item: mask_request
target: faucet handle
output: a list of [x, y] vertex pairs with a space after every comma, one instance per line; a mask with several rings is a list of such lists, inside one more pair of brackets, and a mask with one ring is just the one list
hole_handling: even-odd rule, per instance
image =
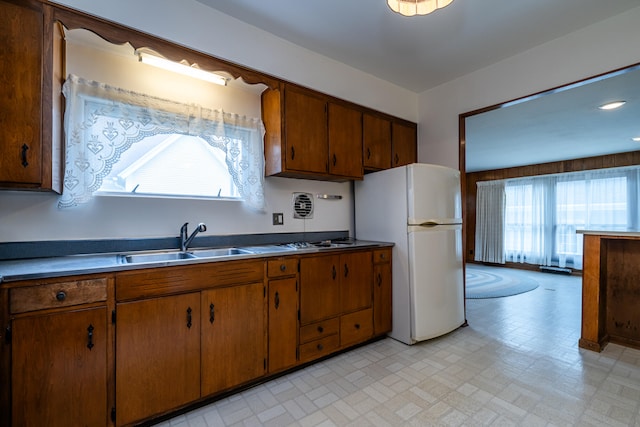
[[208, 229], [207, 228], [205, 223], [199, 223], [197, 229], [198, 227], [199, 232], [204, 232]]

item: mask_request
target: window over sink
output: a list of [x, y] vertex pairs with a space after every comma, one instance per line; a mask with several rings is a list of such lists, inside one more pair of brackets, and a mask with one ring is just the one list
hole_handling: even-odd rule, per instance
[[[260, 118], [259, 95], [262, 85], [251, 86], [228, 78], [228, 86], [214, 89], [199, 81], [141, 63], [130, 44], [113, 45], [86, 30], [66, 30], [68, 77], [63, 86], [65, 101], [65, 171], [62, 195], [57, 206], [61, 208], [78, 206], [91, 200], [94, 195], [118, 195], [128, 197], [168, 197], [240, 200], [256, 210], [264, 209], [264, 164], [263, 143], [264, 127]], [[228, 113], [227, 108], [237, 113]]]

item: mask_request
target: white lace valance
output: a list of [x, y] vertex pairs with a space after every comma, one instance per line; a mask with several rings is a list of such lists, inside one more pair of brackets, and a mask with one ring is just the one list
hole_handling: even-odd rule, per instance
[[226, 164], [241, 197], [246, 204], [255, 210], [264, 210], [264, 164], [263, 145], [264, 127], [261, 120], [215, 110], [196, 105], [180, 103], [122, 89], [70, 75], [63, 87], [66, 104], [64, 124], [65, 134], [65, 168], [63, 193], [58, 204], [60, 208], [72, 207], [89, 201], [122, 153], [136, 143], [149, 136], [161, 134], [179, 134], [199, 136], [212, 146], [222, 149], [226, 154]]

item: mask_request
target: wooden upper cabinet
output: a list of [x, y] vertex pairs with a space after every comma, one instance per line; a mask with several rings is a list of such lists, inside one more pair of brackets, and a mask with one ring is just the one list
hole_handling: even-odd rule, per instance
[[341, 181], [363, 178], [362, 151], [362, 112], [343, 103], [332, 102], [331, 98], [318, 92], [284, 83], [279, 90], [266, 90], [262, 95], [262, 115], [266, 130], [265, 141], [265, 172], [267, 176], [273, 175], [286, 177]]
[[373, 171], [387, 169], [391, 167], [391, 156], [392, 152], [391, 135], [391, 121], [382, 117], [365, 113], [363, 116], [363, 159], [364, 169]]
[[417, 127], [414, 125], [409, 125], [396, 122], [392, 122], [392, 167], [397, 167], [417, 162]]
[[362, 112], [349, 107], [332, 103], [328, 103], [329, 152], [329, 170], [331, 174], [356, 179], [362, 179], [363, 173], [362, 144]]
[[0, 134], [2, 140], [0, 147], [0, 188], [48, 190], [60, 192], [60, 149], [55, 147], [60, 143], [62, 122], [54, 124], [53, 117], [61, 111], [61, 104], [52, 102], [61, 100], [60, 83], [54, 84], [54, 66], [61, 67], [61, 36], [50, 20], [44, 18], [49, 6], [34, 2], [24, 2], [20, 5], [0, 0], [0, 45], [3, 49], [0, 64]]

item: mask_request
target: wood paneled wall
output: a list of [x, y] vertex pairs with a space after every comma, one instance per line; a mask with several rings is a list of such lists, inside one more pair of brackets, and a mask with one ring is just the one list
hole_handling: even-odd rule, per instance
[[636, 165], [640, 165], [640, 151], [622, 153], [555, 162], [502, 169], [467, 173], [465, 183], [465, 198], [466, 210], [465, 225], [466, 251], [465, 260], [473, 263], [475, 249], [476, 205], [477, 182], [482, 181], [494, 180], [570, 172]]

